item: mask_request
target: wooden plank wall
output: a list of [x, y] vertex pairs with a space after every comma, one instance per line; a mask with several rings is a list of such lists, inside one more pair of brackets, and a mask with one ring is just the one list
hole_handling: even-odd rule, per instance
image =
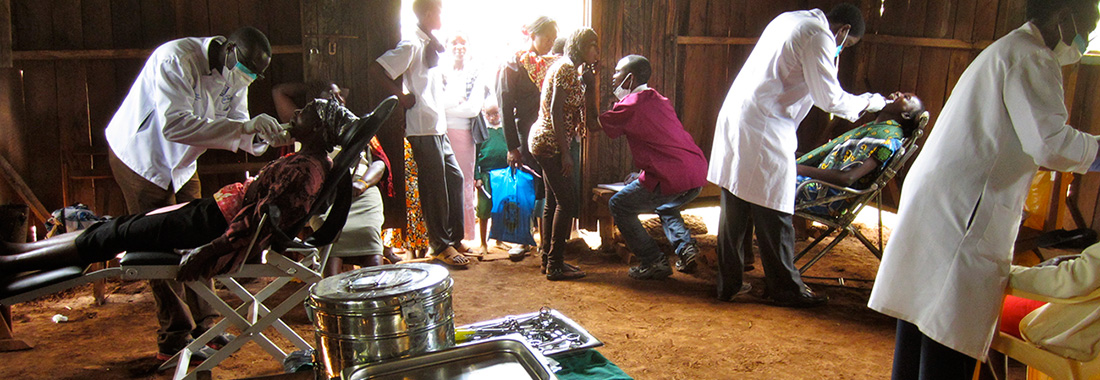
[[[302, 81], [300, 9], [298, 0], [236, 0], [220, 1], [198, 0], [143, 1], [133, 0], [11, 0], [11, 12], [14, 70], [22, 75], [21, 102], [14, 102], [14, 112], [25, 114], [23, 124], [14, 131], [23, 143], [18, 152], [26, 153], [16, 166], [48, 209], [55, 209], [74, 202], [87, 203], [99, 214], [123, 215], [125, 207], [107, 168], [104, 129], [128, 91], [150, 49], [175, 38], [191, 36], [227, 35], [240, 26], [252, 25], [265, 32], [274, 45], [293, 54], [275, 54], [265, 79], [252, 84], [249, 100], [252, 113], [274, 113], [270, 92], [272, 85], [285, 81]], [[200, 159], [200, 165], [266, 161], [276, 157], [276, 152], [257, 158], [238, 153], [210, 151]], [[205, 194], [211, 194], [224, 184], [243, 179], [243, 173], [200, 175]], [[91, 59], [77, 59], [80, 52]]]
[[[909, 91], [918, 94], [935, 117], [964, 69], [988, 43], [1023, 24], [1024, 0], [849, 0], [864, 11], [868, 26], [864, 41], [842, 54], [840, 65], [840, 81], [851, 93]], [[660, 90], [674, 100], [681, 120], [703, 150], [709, 156], [717, 114], [728, 90], [760, 33], [775, 16], [786, 11], [817, 8], [827, 11], [840, 2], [835, 0], [785, 0], [762, 2], [711, 0], [678, 0], [666, 5], [662, 1], [649, 7], [670, 10], [677, 15], [667, 23], [663, 17], [642, 18], [648, 14], [626, 1], [597, 1], [593, 3], [594, 24], [598, 31], [630, 42], [629, 34], [602, 31], [617, 28], [626, 30], [636, 23], [645, 25], [636, 41], [676, 41], [674, 53], [651, 58], [655, 67], [674, 67], [675, 79], [664, 78]], [[852, 126], [851, 122], [831, 119], [827, 114], [815, 108], [799, 129], [800, 151], [808, 151]], [[629, 160], [603, 156], [614, 153], [624, 158], [625, 146], [607, 146], [601, 141], [600, 170], [592, 176], [604, 181], [614, 180], [632, 169]], [[625, 52], [621, 42], [604, 39], [603, 55], [606, 67]], [[887, 204], [896, 204], [897, 190], [897, 186], [887, 191]], [[662, 24], [673, 26], [668, 30], [660, 30]], [[611, 77], [608, 73], [600, 77], [606, 81]]]
[[[389, 79], [370, 77], [368, 69], [370, 64], [383, 53], [396, 46], [400, 38], [400, 20], [401, 0], [391, 0], [366, 2], [358, 0], [302, 0], [302, 21], [305, 73], [306, 80], [331, 80], [350, 90], [347, 95], [348, 107], [360, 115], [371, 110], [388, 95], [382, 87], [372, 83]], [[378, 133], [379, 140], [390, 161], [395, 185], [394, 197], [383, 196], [387, 227], [405, 227], [404, 162], [403, 158], [404, 114], [399, 106]]]

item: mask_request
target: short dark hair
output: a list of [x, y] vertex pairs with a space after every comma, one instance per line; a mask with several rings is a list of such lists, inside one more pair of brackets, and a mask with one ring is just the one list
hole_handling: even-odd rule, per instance
[[555, 20], [546, 16], [541, 16], [523, 27], [524, 32], [529, 36], [533, 36], [537, 34], [542, 34], [552, 30], [557, 31], [558, 26]]
[[1059, 10], [1068, 7], [1075, 10], [1081, 7], [1090, 5], [1094, 11], [1097, 6], [1097, 1], [1093, 0], [1028, 0], [1026, 4], [1026, 17], [1030, 20], [1046, 20]]
[[442, 3], [441, 0], [414, 0], [412, 7], [415, 15], [422, 15], [426, 11], [427, 11], [429, 6], [435, 6], [442, 7]]
[[652, 74], [651, 62], [644, 56], [631, 54], [623, 58], [626, 62], [623, 67], [625, 73], [630, 73], [634, 75], [635, 81], [635, 86], [641, 84], [647, 84]]
[[865, 22], [862, 13], [859, 8], [849, 3], [841, 3], [836, 6], [827, 14], [827, 18], [830, 23], [843, 25], [846, 24], [851, 26], [849, 33], [852, 37], [861, 38], [865, 32]]
[[589, 43], [594, 43], [599, 39], [596, 33], [592, 28], [582, 27], [571, 34], [565, 48], [565, 54], [575, 63], [579, 60], [582, 49]]
[[564, 37], [558, 37], [555, 41], [550, 51], [553, 55], [563, 55], [567, 39]]
[[[250, 26], [244, 26], [233, 32], [228, 38], [229, 42], [235, 43], [243, 49], [245, 53], [250, 54], [264, 53], [270, 56], [272, 52], [271, 44], [266, 36], [259, 30]], [[257, 48], [261, 50], [258, 52], [252, 51]]]

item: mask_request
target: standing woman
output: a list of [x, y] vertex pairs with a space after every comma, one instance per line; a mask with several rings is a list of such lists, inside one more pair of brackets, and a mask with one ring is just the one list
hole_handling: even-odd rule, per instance
[[[501, 68], [497, 81], [498, 104], [508, 150], [507, 157], [509, 165], [516, 168], [526, 165], [536, 171], [542, 171], [538, 163], [531, 154], [528, 144], [529, 131], [538, 118], [541, 85], [548, 69], [557, 57], [549, 54], [558, 34], [557, 21], [545, 16], [541, 16], [525, 26], [523, 32], [529, 42], [529, 49], [519, 52]], [[542, 256], [548, 251], [548, 241], [547, 226], [542, 226], [539, 251]], [[526, 251], [525, 247], [516, 247], [509, 251], [513, 259], [522, 259]], [[536, 199], [543, 199], [544, 193], [541, 184], [536, 184]]]
[[541, 166], [546, 189], [546, 204], [543, 217], [543, 245], [549, 248], [545, 257], [547, 279], [552, 281], [581, 278], [586, 273], [564, 263], [564, 253], [566, 241], [570, 234], [572, 219], [576, 216], [578, 203], [573, 183], [573, 168], [575, 164], [570, 151], [570, 143], [586, 131], [586, 114], [595, 115], [594, 110], [586, 110], [586, 88], [595, 91], [593, 69], [599, 58], [597, 34], [590, 28], [582, 28], [571, 34], [566, 47], [566, 56], [559, 59], [548, 69], [542, 87], [543, 91], [539, 119], [530, 129], [529, 146], [532, 154]]

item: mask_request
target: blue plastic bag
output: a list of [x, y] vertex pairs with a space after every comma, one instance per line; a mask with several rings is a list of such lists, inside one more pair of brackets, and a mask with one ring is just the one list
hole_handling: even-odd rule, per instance
[[500, 241], [519, 244], [536, 245], [531, 232], [531, 216], [534, 209], [535, 199], [535, 184], [533, 176], [527, 172], [510, 168], [502, 168], [489, 171], [490, 184], [493, 206], [491, 212], [492, 227], [488, 237]]

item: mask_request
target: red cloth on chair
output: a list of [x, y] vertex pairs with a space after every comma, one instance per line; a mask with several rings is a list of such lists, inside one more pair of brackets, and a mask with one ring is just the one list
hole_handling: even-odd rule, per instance
[[1022, 319], [1031, 312], [1047, 304], [1046, 302], [1039, 301], [1008, 295], [1005, 299], [1000, 320], [999, 330], [1007, 334], [1023, 339], [1019, 329], [1019, 325]]

